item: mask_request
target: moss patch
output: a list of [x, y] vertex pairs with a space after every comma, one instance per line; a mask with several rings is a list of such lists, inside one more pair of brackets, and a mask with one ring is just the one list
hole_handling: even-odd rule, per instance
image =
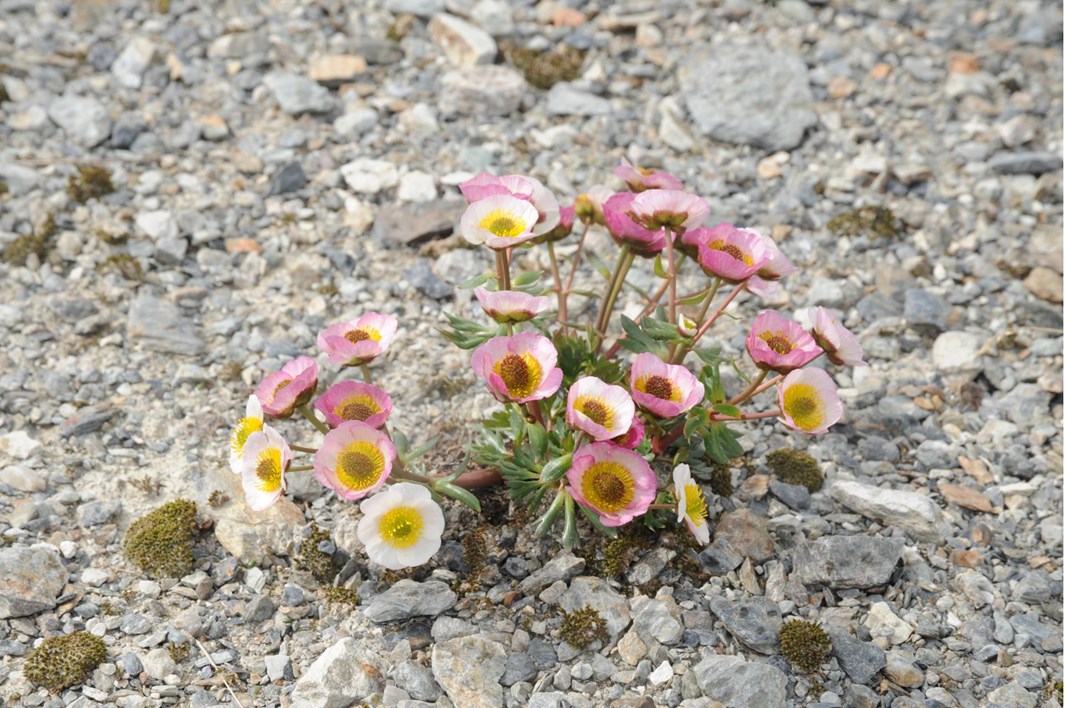
[[97, 271], [102, 272], [112, 271], [118, 273], [127, 280], [141, 283], [144, 279], [144, 271], [139, 261], [128, 254], [124, 253], [116, 253], [108, 257], [97, 266]]
[[111, 172], [105, 168], [87, 164], [83, 164], [76, 167], [77, 173], [69, 176], [66, 191], [67, 195], [73, 200], [80, 203], [84, 203], [92, 199], [98, 199], [116, 191], [111, 180]]
[[181, 577], [193, 571], [193, 547], [198, 527], [196, 520], [197, 507], [193, 501], [180, 499], [164, 505], [137, 520], [130, 526], [123, 544], [125, 555], [141, 569], [158, 577]]
[[590, 607], [586, 607], [570, 613], [562, 611], [563, 621], [559, 633], [559, 637], [574, 647], [582, 650], [588, 648], [594, 641], [598, 640], [605, 643], [608, 638], [605, 620], [598, 611]]
[[54, 237], [58, 229], [55, 220], [54, 214], [49, 213], [33, 233], [20, 236], [6, 246], [0, 255], [5, 262], [17, 266], [25, 266], [31, 255], [35, 254], [39, 260], [44, 261], [47, 255]]
[[334, 563], [332, 553], [321, 550], [321, 546], [332, 547], [333, 543], [329, 532], [321, 529], [317, 525], [312, 523], [309, 536], [301, 541], [299, 549], [293, 560], [297, 569], [307, 571], [320, 583], [324, 585], [330, 584], [339, 570]]
[[559, 46], [545, 52], [518, 46], [512, 43], [503, 43], [502, 48], [505, 57], [524, 77], [529, 84], [541, 89], [550, 89], [555, 83], [573, 81], [580, 77], [584, 58], [584, 52], [573, 47]]
[[358, 604], [359, 600], [359, 596], [356, 590], [349, 588], [337, 586], [328, 586], [321, 589], [328, 604], [340, 604], [354, 606]]
[[76, 684], [83, 682], [106, 657], [106, 647], [102, 639], [85, 631], [77, 631], [63, 636], [47, 638], [28, 656], [23, 671], [26, 678], [32, 682], [56, 693]]
[[828, 657], [832, 647], [830, 638], [827, 634], [818, 624], [801, 620], [795, 619], [787, 622], [781, 627], [780, 635], [781, 654], [792, 666], [805, 673], [811, 673], [817, 670], [825, 661]]
[[824, 477], [815, 458], [806, 452], [790, 448], [783, 448], [769, 453], [766, 457], [766, 461], [773, 473], [785, 483], [805, 486], [812, 493], [821, 489]]
[[836, 215], [829, 220], [827, 227], [834, 236], [841, 237], [852, 237], [865, 236], [879, 238], [896, 238], [900, 232], [899, 222], [894, 213], [890, 208], [883, 206], [865, 206], [849, 210]]

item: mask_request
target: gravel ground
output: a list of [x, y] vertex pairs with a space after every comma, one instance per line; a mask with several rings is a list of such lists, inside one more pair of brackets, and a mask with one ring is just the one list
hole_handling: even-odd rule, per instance
[[[1058, 3], [838, 0], [603, 2], [416, 0], [225, 3], [0, 0], [0, 332], [0, 698], [14, 705], [344, 706], [355, 703], [407, 706], [1058, 706], [1062, 673], [1062, 16]], [[471, 313], [470, 294], [453, 286], [490, 266], [487, 255], [446, 237], [461, 208], [456, 184], [480, 170], [538, 176], [566, 202], [625, 158], [670, 170], [711, 203], [714, 218], [764, 229], [800, 267], [777, 307], [835, 307], [863, 342], [870, 366], [838, 376], [848, 411], [830, 435], [808, 440], [770, 424], [747, 429], [732, 497], [713, 497], [714, 544], [695, 562], [672, 532], [650, 546], [632, 542], [633, 557], [611, 577], [593, 551], [573, 556], [506, 519], [506, 500], [489, 494], [484, 518], [451, 506], [444, 548], [429, 567], [398, 579], [368, 565], [355, 539], [356, 509], [297, 479], [290, 500], [257, 517], [244, 509], [225, 465], [227, 433], [260, 375], [313, 348], [321, 326], [372, 309], [396, 314], [401, 334], [378, 370], [395, 403], [394, 425], [418, 440], [444, 435], [431, 464], [442, 472], [458, 464], [474, 418], [493, 407], [460, 353], [435, 332], [445, 312]], [[192, 572], [179, 580], [151, 578], [122, 556], [124, 530], [143, 513], [178, 497], [197, 501], [201, 520]], [[103, 637], [108, 657], [83, 683], [51, 696], [22, 675], [29, 652], [44, 638], [77, 630]], [[781, 658], [776, 630], [792, 616], [818, 622], [833, 638], [832, 656], [812, 675], [797, 671]], [[792, 445], [819, 460], [827, 483], [811, 496], [769, 478], [765, 454]], [[589, 606], [606, 621], [604, 633], [583, 651], [562, 639], [564, 614]], [[549, 90], [529, 85], [559, 77], [528, 63], [529, 49], [584, 63]], [[338, 577], [322, 582], [299, 561], [312, 547], [334, 553]], [[323, 582], [358, 590], [356, 606], [329, 600]], [[115, 191], [88, 195], [102, 180], [85, 167], [104, 167]], [[724, 348], [742, 351], [742, 331], [720, 334]], [[598, 233], [589, 244], [609, 262], [611, 242]], [[736, 312], [747, 317], [763, 305], [746, 299]], [[333, 534], [329, 543], [311, 536], [313, 523]]]

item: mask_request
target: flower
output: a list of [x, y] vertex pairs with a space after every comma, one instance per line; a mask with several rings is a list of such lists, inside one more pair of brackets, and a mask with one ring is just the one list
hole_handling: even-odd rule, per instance
[[317, 346], [328, 355], [331, 363], [343, 366], [356, 366], [367, 363], [383, 353], [389, 346], [394, 338], [397, 328], [397, 319], [392, 315], [370, 312], [362, 315], [355, 320], [332, 325], [321, 331], [317, 337]]
[[669, 228], [675, 232], [681, 232], [700, 226], [710, 214], [709, 206], [702, 198], [679, 190], [663, 189], [650, 189], [636, 195], [631, 207], [633, 220], [649, 229]]
[[296, 407], [306, 404], [310, 399], [317, 385], [317, 363], [314, 358], [304, 356], [295, 359], [284, 365], [280, 371], [269, 374], [260, 383], [255, 392], [263, 412], [273, 417], [288, 417]]
[[667, 172], [648, 168], [636, 168], [623, 157], [621, 164], [613, 169], [613, 174], [625, 182], [632, 192], [642, 192], [646, 190], [653, 189], [682, 190], [684, 186], [682, 181]]
[[761, 236], [753, 231], [738, 228], [728, 223], [723, 223], [714, 227], [686, 232], [682, 238], [682, 242], [690, 237], [693, 242], [698, 243], [698, 261], [704, 272], [732, 283], [744, 281], [754, 275], [769, 260], [769, 253]]
[[467, 207], [460, 221], [460, 231], [466, 240], [474, 244], [483, 244], [495, 250], [507, 249], [521, 244], [534, 238], [533, 229], [539, 214], [530, 202], [508, 195], [494, 195], [474, 202]]
[[780, 290], [776, 282], [782, 278], [795, 272], [796, 268], [785, 256], [772, 238], [759, 234], [769, 253], [769, 260], [747, 282], [747, 290], [765, 300], [775, 298]]
[[638, 196], [630, 192], [622, 192], [612, 196], [604, 203], [602, 211], [606, 226], [614, 239], [619, 245], [627, 243], [638, 256], [653, 257], [666, 246], [664, 230], [650, 230], [635, 222], [630, 214], [633, 201]]
[[671, 418], [687, 411], [704, 399], [704, 385], [687, 369], [680, 365], [667, 364], [653, 354], [645, 352], [638, 355], [633, 362], [630, 374], [630, 390], [636, 404], [660, 418]]
[[614, 195], [613, 190], [604, 185], [595, 185], [586, 192], [578, 195], [575, 201], [576, 216], [583, 222], [587, 224], [591, 223], [604, 225], [604, 205], [607, 200]]
[[576, 206], [568, 206], [560, 209], [560, 218], [558, 224], [552, 229], [533, 239], [533, 243], [540, 243], [553, 242], [561, 240], [568, 236], [572, 231], [575, 219]]
[[778, 387], [778, 404], [781, 410], [780, 420], [788, 427], [809, 434], [823, 434], [842, 417], [843, 407], [832, 379], [823, 369], [813, 367], [805, 369], [793, 371], [786, 376]]
[[229, 462], [231, 470], [234, 474], [241, 474], [243, 469], [243, 453], [249, 436], [263, 428], [263, 412], [257, 396], [253, 395], [248, 398], [246, 406], [246, 415], [239, 420], [230, 437], [230, 451]]
[[283, 438], [271, 426], [264, 426], [261, 430], [251, 433], [243, 447], [242, 476], [241, 480], [247, 504], [254, 511], [262, 511], [272, 506], [280, 498], [287, 486], [284, 474], [291, 459], [291, 450]]
[[356, 381], [346, 380], [337, 383], [328, 389], [315, 403], [315, 408], [322, 412], [330, 426], [336, 427], [347, 421], [361, 421], [376, 429], [384, 425], [392, 411], [392, 402], [388, 393], [376, 386]]
[[785, 373], [803, 367], [824, 352], [811, 335], [802, 328], [800, 324], [773, 311], [763, 311], [755, 319], [746, 341], [746, 348], [752, 359], [759, 367]]
[[534, 178], [522, 175], [509, 175], [498, 177], [489, 173], [481, 173], [461, 184], [460, 189], [470, 205], [489, 197], [505, 195], [529, 202], [537, 210], [537, 217], [533, 222], [533, 236], [540, 236], [554, 229], [560, 219], [560, 209], [557, 199], [543, 184]]
[[551, 307], [551, 298], [540, 296], [535, 296], [519, 291], [489, 291], [482, 287], [477, 287], [474, 292], [485, 313], [497, 322], [503, 324], [525, 322], [546, 311]]
[[629, 430], [621, 435], [613, 438], [613, 442], [622, 447], [629, 449], [636, 449], [643, 441], [645, 434], [645, 426], [642, 420], [638, 415], [634, 415]]
[[430, 491], [424, 486], [407, 482], [401, 482], [391, 486], [386, 490], [367, 499], [359, 505], [363, 515], [358, 524], [356, 531], [358, 538], [364, 545], [369, 559], [389, 570], [398, 570], [426, 563], [440, 548], [444, 522], [443, 510], [432, 499]]
[[320, 448], [314, 455], [314, 474], [322, 485], [333, 490], [343, 499], [354, 500], [364, 497], [382, 486], [390, 474], [396, 451], [388, 436], [366, 423], [359, 421], [345, 421], [326, 434]]
[[603, 526], [618, 527], [646, 512], [656, 495], [657, 481], [649, 465], [639, 454], [609, 442], [598, 442], [583, 446], [577, 450], [567, 475], [571, 494], [579, 504], [597, 513]]
[[840, 365], [861, 366], [865, 365], [862, 348], [854, 334], [842, 326], [835, 314], [823, 307], [812, 307], [804, 315], [812, 321], [812, 335], [817, 344], [824, 350], [827, 357], [833, 364]]
[[608, 440], [624, 434], [630, 429], [635, 412], [635, 407], [627, 391], [619, 386], [607, 384], [598, 378], [589, 376], [578, 379], [570, 388], [568, 394], [566, 419], [568, 424], [589, 434], [597, 441]]
[[683, 522], [699, 543], [705, 545], [709, 543], [709, 528], [707, 522], [708, 512], [707, 503], [701, 488], [693, 481], [688, 464], [681, 464], [673, 469], [674, 494], [677, 502], [677, 523]]
[[561, 384], [562, 370], [556, 367], [557, 351], [549, 339], [536, 333], [525, 332], [510, 336], [494, 337], [476, 349], [471, 357], [471, 364], [475, 374], [486, 382], [494, 397], [503, 402], [511, 401], [521, 403], [545, 398], [555, 393]]

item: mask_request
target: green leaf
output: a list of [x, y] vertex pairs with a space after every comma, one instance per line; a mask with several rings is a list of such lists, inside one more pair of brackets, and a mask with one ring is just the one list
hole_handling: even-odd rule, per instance
[[427, 442], [407, 452], [403, 457], [404, 461], [410, 461], [422, 456], [435, 448], [439, 441], [439, 436], [436, 436]]
[[546, 453], [548, 441], [546, 431], [544, 427], [538, 423], [529, 423], [527, 426], [527, 433], [529, 441], [533, 454], [537, 457], [541, 457]]
[[669, 278], [670, 274], [666, 269], [661, 253], [660, 253], [655, 256], [653, 268], [655, 275], [661, 278]]
[[588, 261], [592, 266], [604, 279], [609, 282], [612, 276], [610, 268], [593, 252], [586, 249], [585, 254]]
[[475, 511], [480, 512], [481, 508], [480, 503], [476, 496], [470, 491], [446, 481], [441, 480], [432, 485], [435, 490], [442, 494], [452, 498], [470, 507]]
[[681, 338], [679, 331], [676, 325], [650, 317], [646, 317], [641, 320], [640, 326], [643, 330], [651, 339], [663, 341], [675, 341]]
[[559, 494], [565, 497], [565, 507], [564, 526], [562, 538], [562, 544], [565, 549], [570, 550], [576, 546], [579, 539], [577, 528], [575, 509], [575, 502], [568, 492], [563, 491]]
[[709, 294], [709, 288], [699, 293], [697, 293], [688, 297], [678, 299], [678, 304], [686, 306], [692, 306], [700, 304], [704, 301]]
[[570, 468], [572, 464], [573, 454], [569, 453], [548, 462], [543, 468], [540, 474], [540, 480], [544, 483], [552, 483], [558, 481]]
[[577, 505], [586, 518], [602, 533], [612, 538], [617, 536], [617, 529], [604, 526], [598, 516], [593, 512], [582, 505]]
[[514, 276], [511, 281], [512, 287], [516, 289], [534, 284], [539, 281], [543, 274], [543, 271], [533, 271], [529, 272], [525, 272]]
[[701, 434], [702, 429], [709, 421], [709, 416], [705, 408], [700, 406], [696, 406], [689, 411], [684, 428], [684, 435], [685, 439], [690, 439], [693, 435], [697, 433]]
[[714, 405], [714, 410], [717, 412], [730, 417], [737, 418], [742, 417], [742, 411], [737, 406], [725, 403], [719, 403]]
[[391, 437], [392, 441], [398, 455], [402, 457], [406, 454], [409, 449], [409, 440], [405, 434], [398, 430], [392, 430]]
[[493, 273], [487, 272], [469, 279], [459, 284], [458, 287], [462, 289], [472, 289], [492, 280], [496, 277]]
[[559, 491], [555, 496], [551, 504], [536, 526], [534, 534], [539, 537], [545, 535], [550, 529], [563, 511], [568, 494]]

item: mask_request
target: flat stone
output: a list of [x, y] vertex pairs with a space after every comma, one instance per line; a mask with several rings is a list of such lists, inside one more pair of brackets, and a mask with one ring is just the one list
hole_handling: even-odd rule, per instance
[[136, 37], [130, 41], [116, 59], [111, 66], [111, 72], [119, 83], [127, 88], [136, 89], [141, 87], [143, 75], [157, 58], [157, 43], [146, 37]]
[[483, 30], [455, 16], [445, 13], [434, 14], [428, 25], [428, 31], [431, 38], [441, 49], [450, 62], [459, 68], [469, 68], [475, 66], [492, 64], [498, 51], [495, 40]]
[[1062, 303], [1063, 297], [1063, 282], [1062, 275], [1051, 268], [1043, 266], [1036, 266], [1023, 281], [1026, 288], [1037, 297], [1048, 302], [1057, 303]]
[[438, 196], [434, 177], [428, 173], [417, 171], [413, 171], [403, 175], [400, 179], [397, 196], [400, 201], [407, 202], [426, 202], [435, 200]]
[[781, 624], [781, 614], [777, 605], [760, 596], [737, 600], [730, 600], [722, 596], [717, 596], [710, 601], [710, 609], [723, 623], [728, 631], [747, 647], [764, 654], [775, 654], [779, 647], [779, 636]]
[[901, 652], [892, 651], [887, 656], [885, 671], [886, 675], [897, 684], [906, 688], [916, 688], [923, 685], [925, 679], [924, 674], [913, 662], [912, 658]]
[[268, 677], [271, 681], [290, 680], [294, 678], [291, 661], [290, 657], [283, 654], [277, 654], [264, 656], [264, 661]]
[[577, 556], [570, 552], [565, 550], [556, 555], [539, 569], [535, 571], [523, 580], [519, 587], [525, 595], [536, 595], [543, 589], [559, 581], [567, 582], [584, 570], [586, 564], [585, 559]]
[[936, 369], [946, 374], [974, 375], [983, 369], [982, 356], [978, 353], [984, 339], [975, 333], [960, 331], [950, 331], [941, 333], [935, 340], [932, 350], [932, 362]]
[[1062, 157], [1060, 153], [1042, 152], [1015, 152], [1011, 153], [998, 153], [988, 161], [988, 165], [994, 170], [1002, 174], [1028, 174], [1039, 175], [1044, 173], [1057, 171], [1062, 169]]
[[776, 497], [786, 504], [789, 508], [800, 510], [808, 508], [810, 503], [810, 493], [807, 487], [803, 485], [789, 484], [775, 479], [771, 479], [769, 485], [770, 492]]
[[494, 117], [510, 115], [518, 110], [529, 88], [522, 75], [509, 67], [492, 65], [451, 71], [442, 76], [438, 107], [442, 113], [473, 117]]
[[717, 523], [714, 533], [715, 540], [724, 540], [738, 554], [757, 563], [770, 559], [774, 554], [774, 543], [771, 537], [765, 520], [746, 508], [722, 514]]
[[455, 705], [472, 708], [496, 708], [503, 705], [503, 694], [500, 682], [506, 667], [506, 651], [502, 645], [479, 635], [453, 639], [438, 643], [433, 647], [431, 662], [433, 675]]
[[347, 138], [358, 138], [376, 126], [379, 121], [378, 113], [370, 108], [356, 108], [338, 117], [334, 121], [333, 126], [338, 135]]
[[832, 656], [836, 657], [845, 673], [857, 684], [868, 685], [886, 664], [886, 654], [881, 648], [871, 642], [862, 641], [848, 634], [837, 632], [829, 632], [832, 645]]
[[684, 627], [680, 620], [680, 611], [671, 599], [668, 604], [665, 600], [640, 597], [633, 601], [632, 613], [633, 617], [633, 630], [641, 633], [645, 636], [649, 636], [661, 644], [670, 645], [679, 641], [684, 631]]
[[981, 492], [974, 488], [966, 486], [944, 482], [939, 482], [938, 490], [948, 502], [967, 509], [988, 513], [993, 512], [993, 507], [989, 499]]
[[465, 202], [456, 198], [435, 201], [410, 204], [393, 204], [382, 207], [374, 220], [373, 233], [378, 242], [387, 247], [399, 246], [416, 247], [435, 239], [448, 237], [453, 234], [465, 208]]
[[936, 294], [920, 288], [912, 288], [905, 291], [903, 313], [908, 325], [924, 336], [934, 337], [946, 329], [946, 323], [949, 307], [943, 298]]
[[560, 82], [551, 87], [547, 95], [547, 103], [546, 108], [549, 115], [557, 115], [596, 116], [610, 114], [613, 109], [609, 100], [588, 92], [577, 89], [568, 83]]
[[238, 475], [226, 474], [218, 478], [223, 490], [232, 501], [215, 511], [215, 535], [220, 544], [235, 558], [243, 564], [262, 564], [271, 556], [287, 555], [294, 531], [305, 524], [304, 514], [297, 505], [283, 496], [269, 509], [259, 512], [252, 511], [241, 501], [243, 494]]
[[559, 607], [569, 613], [589, 607], [598, 611], [606, 623], [606, 628], [611, 637], [617, 637], [629, 626], [631, 618], [627, 601], [600, 578], [591, 576], [581, 576], [574, 579], [559, 600]]
[[520, 682], [530, 682], [538, 675], [538, 671], [528, 654], [522, 653], [514, 653], [507, 656], [504, 672], [499, 681], [502, 686], [508, 687]]
[[368, 71], [367, 61], [361, 56], [350, 54], [330, 55], [318, 57], [311, 62], [308, 73], [311, 78], [321, 84], [333, 87], [355, 80]]
[[140, 342], [145, 348], [162, 353], [193, 355], [203, 352], [206, 346], [198, 333], [195, 325], [184, 317], [177, 305], [149, 295], [141, 295], [134, 299], [130, 306], [127, 324], [127, 336], [132, 340]]
[[168, 649], [164, 647], [159, 647], [149, 651], [142, 661], [144, 672], [152, 679], [158, 681], [162, 681], [165, 677], [175, 673], [177, 666]]
[[22, 492], [43, 492], [47, 487], [47, 478], [43, 471], [19, 465], [12, 465], [0, 468], [0, 484], [7, 486]]
[[40, 179], [39, 173], [32, 168], [9, 162], [0, 162], [0, 179], [7, 185], [9, 193], [16, 197], [21, 196], [33, 190], [37, 185]]
[[913, 633], [913, 627], [908, 623], [897, 616], [886, 602], [876, 602], [871, 606], [866, 619], [863, 623], [874, 637], [886, 637], [891, 644], [897, 645], [905, 643]]
[[24, 431], [18, 430], [0, 436], [0, 453], [4, 454], [11, 458], [19, 460], [25, 460], [34, 454], [40, 447], [40, 442], [32, 437]]
[[67, 583], [67, 573], [57, 552], [47, 548], [38, 546], [29, 548], [19, 547], [0, 550], [0, 619], [28, 616], [55, 607], [57, 598]]
[[390, 161], [367, 158], [358, 158], [340, 167], [340, 173], [348, 187], [356, 193], [369, 194], [375, 194], [383, 190], [395, 187], [399, 181], [399, 175], [397, 167]]
[[135, 223], [138, 230], [150, 238], [156, 241], [169, 238], [176, 238], [180, 232], [178, 224], [172, 212], [168, 210], [152, 210], [138, 213], [135, 218]]
[[63, 130], [69, 140], [85, 148], [92, 148], [102, 143], [110, 136], [112, 121], [105, 107], [95, 99], [76, 96], [63, 96], [53, 101], [48, 109], [49, 118]]
[[930, 497], [915, 492], [885, 489], [847, 480], [837, 480], [829, 486], [828, 493], [833, 499], [861, 515], [890, 527], [899, 527], [916, 540], [930, 542], [942, 541], [942, 533], [939, 527], [942, 517], [940, 509]]
[[269, 188], [266, 195], [268, 197], [281, 195], [301, 190], [307, 183], [307, 178], [301, 164], [297, 162], [292, 162], [284, 165], [272, 176]]
[[428, 581], [421, 583], [408, 579], [402, 579], [383, 592], [373, 597], [364, 612], [366, 618], [379, 623], [407, 619], [417, 616], [427, 616], [434, 617], [449, 609], [455, 605], [457, 597], [446, 584], [440, 581]]
[[406, 691], [415, 700], [434, 702], [439, 699], [442, 691], [433, 676], [431, 669], [418, 661], [409, 660], [400, 664], [390, 673], [390, 677], [396, 682], [397, 686]]
[[446, 3], [442, 0], [385, 0], [384, 7], [387, 11], [397, 15], [402, 14], [408, 14], [423, 18], [428, 18], [435, 14], [443, 11]]
[[283, 112], [293, 115], [305, 113], [326, 113], [336, 108], [336, 101], [331, 93], [313, 79], [282, 71], [276, 71], [267, 74], [263, 79], [263, 84], [272, 94], [280, 106]]
[[97, 431], [120, 412], [109, 404], [99, 404], [92, 406], [87, 406], [80, 409], [71, 416], [63, 421], [59, 427], [59, 433], [61, 438], [78, 437]]
[[1036, 708], [1039, 704], [1039, 699], [1037, 695], [1030, 693], [1019, 681], [1012, 681], [990, 692], [986, 697], [991, 704], [997, 706], [1008, 706], [1012, 708]]
[[794, 573], [799, 581], [806, 585], [822, 585], [833, 589], [856, 588], [867, 588], [886, 585], [901, 557], [903, 545], [900, 540], [861, 536], [829, 536], [797, 546], [793, 552]]
[[771, 665], [746, 660], [741, 657], [728, 655], [716, 655], [708, 657], [692, 668], [697, 684], [703, 695], [732, 708], [783, 708], [785, 704], [787, 678], [783, 672]]
[[384, 673], [388, 670], [380, 653], [376, 652], [369, 643], [346, 637], [330, 647], [305, 671], [296, 683], [291, 695], [293, 708], [346, 708], [384, 689]]

